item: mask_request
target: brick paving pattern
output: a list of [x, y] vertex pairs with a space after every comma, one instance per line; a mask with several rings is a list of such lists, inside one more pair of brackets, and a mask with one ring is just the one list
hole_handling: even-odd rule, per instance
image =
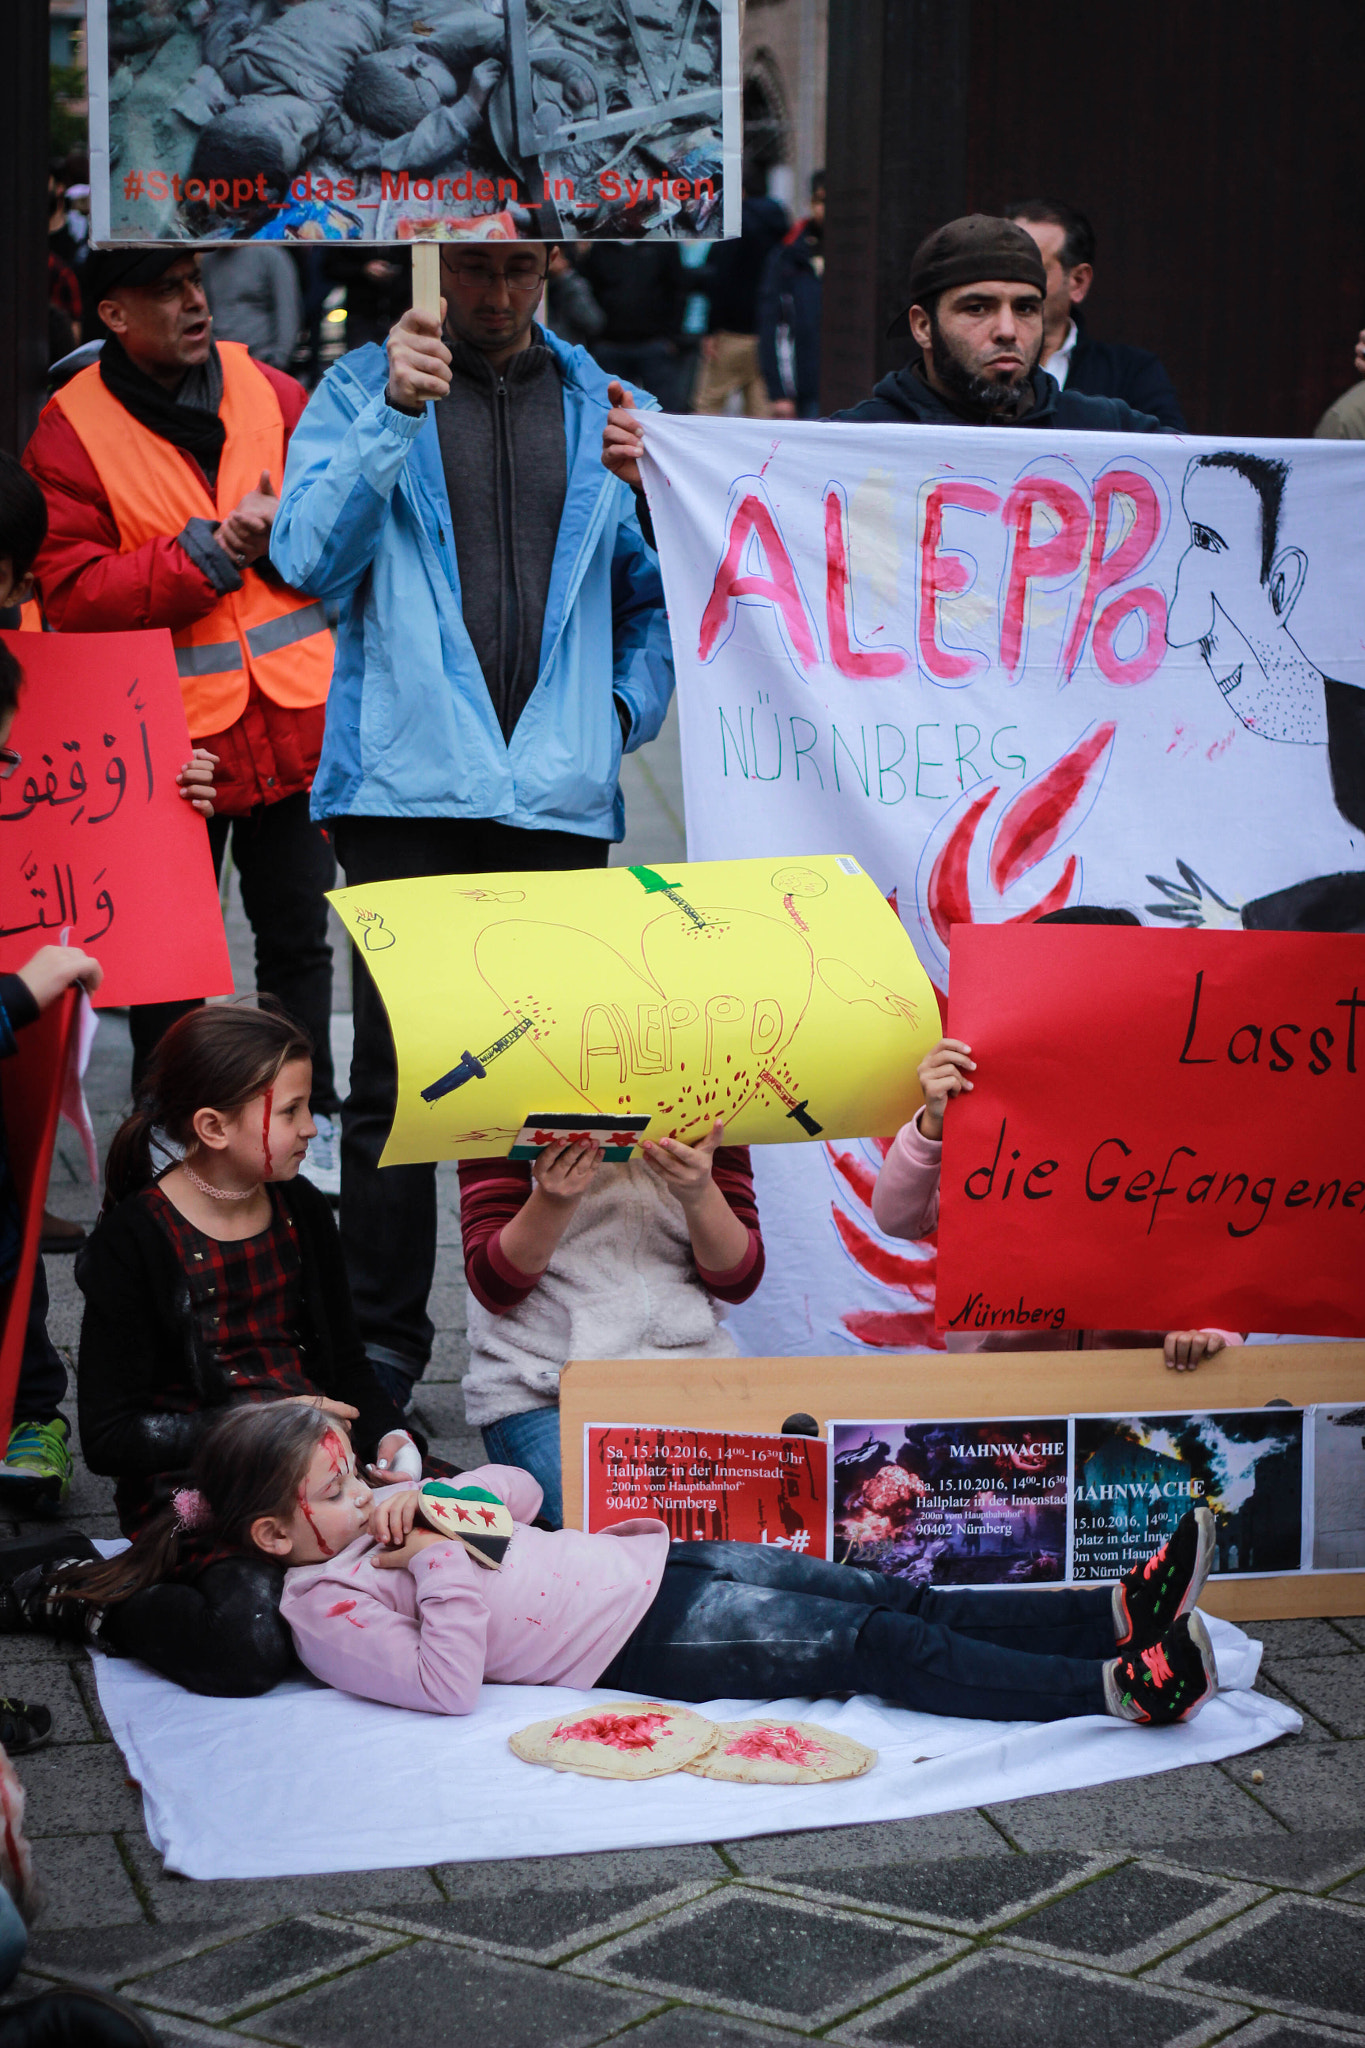
[[[12, 1998], [57, 1983], [112, 1987], [148, 2011], [167, 2044], [242, 2041], [361, 2048], [396, 2030], [437, 2044], [496, 2043], [498, 2048], [760, 2048], [805, 2040], [968, 2048], [1004, 2038], [1015, 2048], [1140, 2042], [1143, 2048], [1194, 2048], [1232, 2038], [1240, 2048], [1301, 2048], [1365, 2038], [1365, 1618], [1258, 1624], [1266, 1648], [1262, 1687], [1304, 1713], [1304, 1732], [1258, 1754], [1110, 1786], [915, 1820], [691, 1847], [253, 1882], [191, 1882], [165, 1873], [143, 1830], [141, 1802], [103, 1722], [85, 1657], [24, 1636], [3, 1641], [4, 1689], [50, 1705], [54, 1743], [19, 1764], [46, 1902]], [[473, 1464], [482, 1454], [462, 1419], [463, 1303], [455, 1171], [442, 1169], [436, 1356], [419, 1392], [418, 1419], [442, 1454]], [[645, 760], [631, 762], [632, 837], [619, 857], [655, 861], [684, 857], [673, 727]], [[107, 1142], [127, 1091], [127, 1036], [120, 1019], [107, 1019], [96, 1042], [90, 1090], [101, 1140]], [[108, 1486], [79, 1470], [67, 1517], [94, 1536], [117, 1534]], [[64, 1134], [51, 1206], [88, 1223], [97, 1204]], [[67, 1260], [49, 1259], [55, 1340], [73, 1353], [80, 1306]], [[235, 912], [230, 923], [242, 986], [250, 986], [249, 943]]]

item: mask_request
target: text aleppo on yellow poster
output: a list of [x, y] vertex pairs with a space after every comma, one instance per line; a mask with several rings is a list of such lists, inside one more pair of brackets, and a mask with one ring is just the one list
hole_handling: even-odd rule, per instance
[[935, 994], [895, 913], [852, 858], [823, 856], [559, 872], [431, 877], [339, 889], [331, 898], [377, 983], [392, 1025], [398, 1060], [398, 1106], [382, 1164], [507, 1155], [523, 1128], [539, 1116], [650, 1119], [643, 1135], [696, 1141], [722, 1116], [727, 1142], [753, 1144], [892, 1133], [919, 1105], [916, 1067], [940, 1030]]

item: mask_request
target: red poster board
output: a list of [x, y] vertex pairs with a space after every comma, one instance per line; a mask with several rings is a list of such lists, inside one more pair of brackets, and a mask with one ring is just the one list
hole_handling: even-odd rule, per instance
[[17, 1036], [17, 1053], [0, 1063], [0, 1107], [3, 1111], [5, 1142], [22, 1218], [22, 1238], [18, 1268], [8, 1287], [0, 1290], [0, 1447], [7, 1443], [21, 1364], [27, 1318], [42, 1227], [42, 1217], [77, 1004], [77, 991], [71, 990]]
[[808, 1557], [827, 1557], [828, 1446], [822, 1439], [800, 1436], [760, 1435], [617, 1424], [584, 1428], [585, 1527], [589, 1534], [638, 1515], [666, 1521], [674, 1540], [731, 1540], [774, 1545]]
[[61, 932], [100, 960], [106, 978], [92, 1001], [103, 1008], [229, 993], [233, 982], [205, 822], [178, 793], [175, 777], [192, 752], [169, 632], [4, 635], [26, 675], [10, 742], [23, 756], [19, 769], [0, 785], [0, 972], [17, 970], [42, 944], [59, 942]]
[[936, 1321], [944, 1330], [1164, 1330], [1206, 1326], [1338, 1336], [1365, 1335], [1365, 939], [1350, 935], [957, 925], [952, 933], [950, 1033], [973, 1047], [975, 1091], [951, 1102], [945, 1121]]

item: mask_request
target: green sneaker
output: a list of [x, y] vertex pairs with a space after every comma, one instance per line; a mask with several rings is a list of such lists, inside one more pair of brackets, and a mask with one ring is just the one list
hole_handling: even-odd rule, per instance
[[58, 1514], [67, 1497], [74, 1468], [67, 1423], [61, 1415], [48, 1422], [20, 1421], [13, 1426], [0, 1470], [0, 1501], [20, 1514], [45, 1516]]

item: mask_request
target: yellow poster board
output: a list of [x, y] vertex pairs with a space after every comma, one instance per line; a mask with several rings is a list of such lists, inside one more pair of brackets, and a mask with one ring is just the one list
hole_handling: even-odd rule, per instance
[[342, 889], [330, 897], [376, 982], [393, 1028], [398, 1064], [398, 1107], [382, 1165], [507, 1155], [524, 1126], [536, 1116], [649, 1117], [646, 1136], [698, 1140], [723, 1116], [729, 1143], [774, 1143], [891, 1134], [919, 1105], [916, 1066], [940, 1032], [935, 994], [897, 917], [859, 864], [844, 855], [558, 872], [430, 877]]

